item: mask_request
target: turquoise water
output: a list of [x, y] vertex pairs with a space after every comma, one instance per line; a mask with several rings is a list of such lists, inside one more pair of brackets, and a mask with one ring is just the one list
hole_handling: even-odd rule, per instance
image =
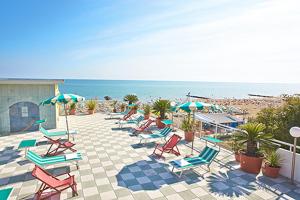
[[300, 84], [284, 84], [262, 83], [233, 83], [211, 82], [193, 82], [171, 81], [151, 81], [105, 80], [73, 80], [67, 79], [64, 84], [59, 85], [60, 91], [64, 93], [73, 93], [90, 98], [96, 97], [100, 99], [107, 95], [117, 99], [122, 99], [124, 95], [133, 93], [138, 95], [141, 100], [149, 100], [160, 97], [169, 99], [186, 98], [185, 96], [189, 91], [193, 95], [215, 98], [229, 98], [233, 97], [238, 98], [247, 98], [249, 93], [268, 95], [275, 95], [300, 93]]

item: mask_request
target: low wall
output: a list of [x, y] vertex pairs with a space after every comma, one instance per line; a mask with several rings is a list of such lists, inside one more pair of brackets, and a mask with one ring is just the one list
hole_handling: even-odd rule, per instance
[[[277, 152], [280, 156], [282, 160], [282, 166], [280, 170], [280, 174], [285, 177], [291, 178], [292, 160], [292, 158], [293, 152], [283, 149], [279, 148], [277, 151]], [[296, 160], [295, 175], [294, 177], [296, 181], [300, 182], [300, 154], [296, 154]]]

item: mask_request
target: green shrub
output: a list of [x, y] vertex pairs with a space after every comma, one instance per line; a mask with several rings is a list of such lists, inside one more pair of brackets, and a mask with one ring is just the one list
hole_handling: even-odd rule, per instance
[[266, 151], [265, 155], [265, 159], [266, 165], [267, 163], [270, 167], [274, 167], [279, 168], [281, 166], [282, 162], [282, 160], [280, 156], [276, 151], [277, 150], [272, 149], [268, 151]]
[[143, 109], [144, 111], [144, 115], [149, 115], [151, 112], [151, 106], [149, 104], [145, 104], [147, 105], [144, 105]]
[[189, 132], [193, 130], [195, 123], [194, 125], [194, 121], [190, 118], [190, 114], [189, 116], [184, 118], [184, 120], [183, 120], [181, 125], [181, 129], [186, 132]]
[[97, 105], [97, 101], [93, 99], [88, 100], [86, 101], [86, 105], [89, 111], [90, 110], [95, 110]]

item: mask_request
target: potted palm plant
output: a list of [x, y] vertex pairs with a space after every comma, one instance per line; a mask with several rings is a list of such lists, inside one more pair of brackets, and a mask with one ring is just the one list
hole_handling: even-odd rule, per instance
[[133, 94], [129, 94], [125, 96], [123, 100], [129, 103], [128, 104], [128, 105], [138, 102], [139, 100], [137, 96], [138, 95]]
[[273, 135], [269, 133], [265, 133], [263, 132], [265, 129], [265, 125], [261, 123], [248, 123], [241, 126], [240, 127], [243, 131], [236, 135], [238, 142], [239, 140], [241, 144], [246, 144], [246, 149], [240, 153], [240, 166], [243, 171], [251, 173], [258, 174], [260, 171], [262, 164], [263, 159], [263, 155], [260, 152], [258, 147], [258, 143], [259, 143], [261, 148], [264, 144], [270, 145], [270, 141], [273, 137]]
[[235, 156], [235, 160], [238, 162], [240, 162], [240, 150], [241, 150], [243, 145], [239, 142], [237, 136], [236, 138], [236, 134], [237, 133], [233, 134], [231, 143], [231, 147], [234, 152]]
[[147, 120], [150, 118], [151, 108], [152, 107], [148, 104], [146, 104], [146, 106], [145, 104], [143, 108], [144, 112], [144, 119]]
[[93, 114], [95, 110], [97, 105], [97, 101], [93, 99], [89, 99], [91, 100], [87, 100], [86, 103], [86, 104], [88, 111], [89, 114]]
[[76, 104], [73, 102], [72, 102], [69, 107], [69, 114], [71, 115], [75, 115], [76, 111]]
[[264, 163], [262, 167], [262, 173], [266, 176], [273, 178], [277, 178], [279, 176], [279, 172], [281, 168], [281, 165], [282, 161], [279, 154], [273, 149], [269, 149], [271, 150], [266, 151], [265, 155], [265, 159]]
[[193, 133], [194, 129], [193, 130], [194, 126], [194, 121], [192, 120], [191, 119], [189, 114], [188, 117], [184, 118], [183, 122], [182, 120], [181, 129], [184, 131], [185, 135], [185, 140], [188, 142], [190, 142], [194, 140], [194, 131]]
[[154, 114], [158, 115], [158, 116], [156, 120], [156, 124], [158, 128], [163, 128], [166, 126], [161, 121], [166, 119], [166, 113], [170, 111], [171, 107], [170, 102], [169, 100], [158, 99], [160, 100], [155, 101], [152, 108], [154, 113]]

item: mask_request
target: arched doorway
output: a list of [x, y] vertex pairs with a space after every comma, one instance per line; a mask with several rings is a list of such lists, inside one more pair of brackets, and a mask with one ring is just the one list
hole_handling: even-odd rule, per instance
[[39, 113], [39, 108], [37, 104], [30, 102], [18, 102], [9, 107], [10, 125], [10, 132], [30, 131], [34, 131], [38, 130], [38, 126], [33, 126], [33, 123], [40, 118]]

